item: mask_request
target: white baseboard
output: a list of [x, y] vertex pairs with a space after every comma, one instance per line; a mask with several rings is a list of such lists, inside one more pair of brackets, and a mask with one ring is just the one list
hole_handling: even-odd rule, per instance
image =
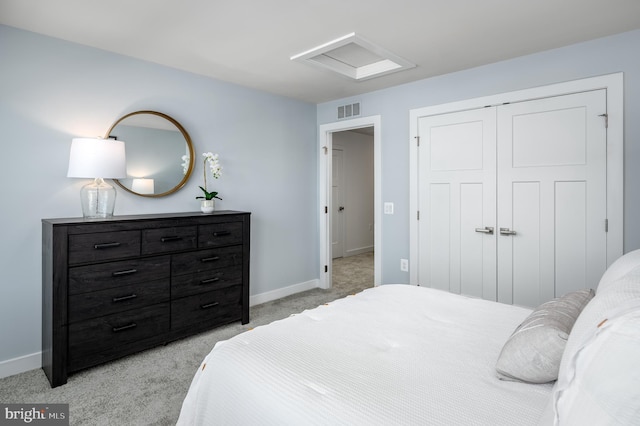
[[374, 252], [374, 246], [366, 246], [368, 247], [364, 247], [346, 250], [344, 254], [344, 258], [345, 257], [353, 256], [370, 252]]
[[41, 360], [41, 352], [37, 352], [29, 355], [26, 355], [4, 361], [0, 361], [0, 379], [31, 370], [41, 368], [42, 365]]
[[320, 283], [318, 279], [314, 279], [309, 281], [259, 294], [250, 296], [250, 306], [253, 306], [275, 300], [294, 294], [316, 288], [319, 288]]

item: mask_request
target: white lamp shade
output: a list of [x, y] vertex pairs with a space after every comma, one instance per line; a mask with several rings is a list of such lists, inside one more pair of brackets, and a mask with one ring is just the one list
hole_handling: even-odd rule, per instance
[[85, 138], [73, 138], [71, 146], [69, 164], [67, 176], [75, 178], [110, 178], [117, 179], [126, 177], [126, 167], [125, 146], [124, 142], [111, 139]]
[[139, 194], [154, 194], [154, 179], [146, 178], [134, 178], [132, 182], [132, 190]]

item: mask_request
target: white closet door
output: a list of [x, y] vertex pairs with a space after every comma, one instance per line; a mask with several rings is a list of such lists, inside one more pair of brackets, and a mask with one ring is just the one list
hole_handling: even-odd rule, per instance
[[605, 118], [601, 115], [606, 113], [606, 90], [601, 90], [506, 105], [498, 108], [498, 170], [498, 222], [496, 231], [498, 248], [498, 301], [527, 306], [535, 306], [554, 297], [582, 288], [595, 288], [606, 267], [606, 137]]
[[435, 116], [424, 117], [419, 120], [420, 147], [419, 152], [419, 185], [420, 189], [419, 252], [420, 262], [418, 276], [419, 284], [458, 293], [476, 296], [496, 301], [496, 235], [487, 231], [496, 225], [496, 185], [495, 181], [496, 159], [495, 108], [482, 109]]

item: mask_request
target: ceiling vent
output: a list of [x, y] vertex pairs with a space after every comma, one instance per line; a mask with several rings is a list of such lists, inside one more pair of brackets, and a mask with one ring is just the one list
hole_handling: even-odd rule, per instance
[[290, 59], [322, 67], [359, 81], [368, 79], [415, 67], [415, 65], [370, 42], [353, 33], [291, 57]]
[[342, 119], [347, 118], [356, 117], [360, 115], [360, 102], [357, 103], [349, 104], [338, 107], [338, 119]]

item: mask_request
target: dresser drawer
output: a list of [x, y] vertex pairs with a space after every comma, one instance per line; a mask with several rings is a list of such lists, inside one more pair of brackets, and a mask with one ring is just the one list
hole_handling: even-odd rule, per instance
[[75, 264], [108, 260], [122, 258], [140, 256], [140, 230], [133, 231], [125, 231], [98, 233], [79, 234], [69, 235], [68, 248], [69, 252], [68, 254], [69, 264]]
[[170, 256], [159, 256], [151, 258], [126, 261], [111, 262], [107, 263], [75, 267], [69, 268], [69, 295], [102, 290], [136, 283], [156, 280], [170, 277]]
[[172, 276], [209, 271], [216, 269], [233, 266], [237, 266], [242, 264], [242, 246], [233, 246], [229, 247], [223, 247], [216, 249], [202, 250], [195, 252], [172, 255], [171, 267]]
[[242, 284], [242, 266], [234, 266], [225, 268], [218, 269], [173, 277], [171, 287], [171, 293], [173, 298], [188, 296], [209, 291]]
[[241, 244], [243, 239], [243, 226], [242, 222], [228, 222], [226, 223], [200, 225], [198, 231], [198, 247], [202, 248], [222, 246], [226, 245]]
[[156, 254], [165, 253], [196, 248], [197, 226], [183, 226], [181, 227], [174, 227], [143, 230], [142, 235], [142, 246], [141, 250], [142, 254]]
[[242, 311], [241, 297], [242, 291], [242, 286], [235, 286], [183, 298], [172, 301], [171, 308], [171, 330], [177, 330], [188, 327], [194, 328], [207, 327], [217, 324], [222, 324], [241, 319]]
[[77, 359], [121, 345], [168, 332], [170, 322], [169, 318], [170, 312], [169, 303], [163, 303], [140, 309], [119, 313], [69, 325], [69, 355], [71, 364]]
[[129, 285], [110, 289], [74, 295], [69, 297], [69, 301], [68, 322], [72, 323], [100, 316], [109, 315], [116, 313], [134, 309], [138, 309], [161, 302], [169, 301], [169, 296], [170, 282], [168, 276], [166, 279]]

